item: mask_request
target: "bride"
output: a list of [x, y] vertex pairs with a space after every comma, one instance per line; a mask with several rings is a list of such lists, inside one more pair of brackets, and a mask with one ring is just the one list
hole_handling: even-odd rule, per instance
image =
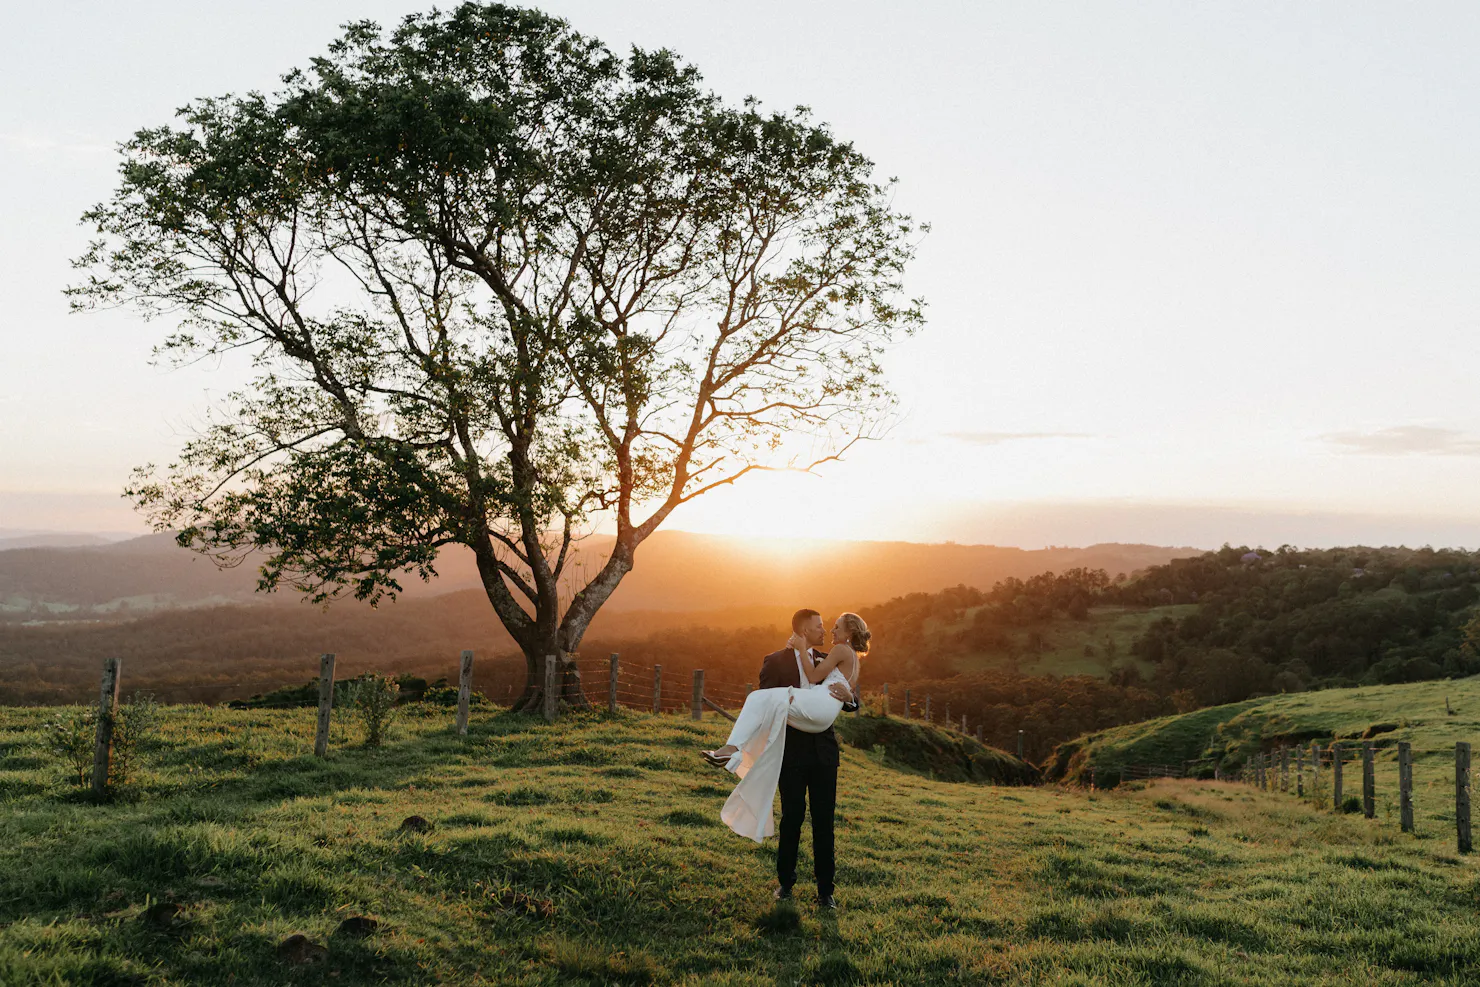
[[707, 762], [735, 773], [740, 780], [722, 808], [721, 818], [735, 833], [759, 842], [775, 833], [772, 806], [781, 771], [787, 725], [808, 733], [822, 733], [832, 726], [844, 703], [830, 693], [830, 686], [841, 682], [856, 698], [861, 656], [867, 653], [871, 634], [862, 618], [851, 612], [839, 616], [832, 630], [833, 649], [820, 661], [813, 660], [805, 640], [794, 633], [788, 645], [798, 652], [808, 681], [801, 686], [754, 690], [749, 694], [724, 747], [702, 753]]

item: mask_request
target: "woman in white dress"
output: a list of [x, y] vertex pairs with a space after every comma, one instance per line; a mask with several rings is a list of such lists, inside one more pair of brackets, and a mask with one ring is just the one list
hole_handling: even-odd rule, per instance
[[787, 687], [754, 690], [749, 694], [724, 747], [702, 753], [706, 760], [737, 775], [741, 779], [721, 810], [721, 818], [735, 833], [759, 842], [774, 834], [773, 803], [781, 769], [787, 725], [809, 733], [822, 733], [832, 726], [842, 707], [842, 701], [831, 695], [829, 686], [842, 682], [856, 697], [861, 655], [867, 652], [871, 635], [861, 617], [849, 612], [838, 617], [832, 631], [833, 647], [824, 660], [815, 663], [804, 640], [794, 634], [790, 644], [800, 655], [807, 682], [799, 688]]

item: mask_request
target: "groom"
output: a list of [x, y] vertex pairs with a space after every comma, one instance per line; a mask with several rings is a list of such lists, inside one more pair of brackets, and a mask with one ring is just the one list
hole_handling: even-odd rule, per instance
[[[813, 856], [819, 906], [835, 910], [834, 814], [840, 753], [832, 727], [819, 734], [806, 733], [787, 725], [779, 785], [781, 808], [777, 853], [777, 873], [779, 885], [773, 896], [778, 900], [792, 899], [801, 828], [810, 800], [812, 815]], [[759, 688], [800, 687], [807, 684], [800, 651], [790, 646], [766, 656], [759, 674]], [[792, 617], [793, 635], [802, 639], [816, 662], [825, 658], [827, 653], [819, 650], [824, 641], [823, 621], [818, 611], [803, 608]], [[844, 704], [843, 709], [853, 713], [859, 706], [846, 686], [834, 682], [829, 691]]]

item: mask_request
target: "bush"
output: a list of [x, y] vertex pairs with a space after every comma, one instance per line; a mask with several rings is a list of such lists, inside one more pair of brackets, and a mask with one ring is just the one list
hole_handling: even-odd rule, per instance
[[349, 689], [349, 704], [359, 717], [365, 731], [365, 745], [370, 746], [381, 746], [387, 729], [394, 718], [400, 691], [398, 683], [375, 672], [368, 672]]
[[161, 717], [161, 708], [151, 693], [136, 692], [124, 703], [119, 706], [114, 729], [109, 782], [110, 786], [127, 784], [134, 774], [139, 759], [140, 749], [156, 728]]
[[[108, 784], [113, 787], [124, 785], [134, 776], [139, 759], [139, 750], [158, 724], [160, 717], [160, 707], [151, 693], [137, 692], [118, 706], [115, 721]], [[96, 751], [97, 709], [87, 706], [60, 713], [44, 724], [47, 748], [65, 764], [74, 782], [80, 786], [89, 785]]]
[[47, 749], [64, 763], [76, 784], [80, 786], [88, 784], [94, 759], [96, 736], [96, 710], [91, 708], [77, 708], [60, 712], [43, 725]]

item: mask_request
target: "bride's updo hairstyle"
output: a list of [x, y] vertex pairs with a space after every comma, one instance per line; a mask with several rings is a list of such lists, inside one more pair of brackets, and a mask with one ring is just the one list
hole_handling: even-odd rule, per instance
[[859, 654], [865, 654], [869, 651], [871, 634], [864, 620], [857, 613], [847, 612], [841, 615], [839, 619], [850, 647]]

